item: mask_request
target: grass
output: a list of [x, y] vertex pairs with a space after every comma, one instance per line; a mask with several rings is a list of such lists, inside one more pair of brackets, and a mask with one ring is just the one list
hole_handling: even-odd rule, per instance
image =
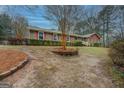
[[81, 52], [82, 52], [94, 55], [98, 57], [100, 57], [105, 58], [103, 59], [107, 62], [104, 64], [103, 65], [105, 71], [106, 69], [107, 74], [108, 72], [110, 76], [111, 75], [113, 82], [115, 85], [115, 87], [120, 87], [120, 88], [124, 87], [124, 73], [123, 73], [119, 71], [115, 68], [113, 66], [112, 60], [109, 58], [108, 53], [109, 48], [105, 48], [91, 47], [83, 47], [85, 48], [80, 48]]
[[78, 49], [80, 49], [80, 52], [86, 53], [92, 55], [99, 57], [107, 57], [108, 53], [108, 48], [94, 47], [83, 47]]
[[112, 76], [113, 81], [116, 87], [118, 87], [123, 88], [124, 86], [124, 73], [119, 71], [119, 70], [112, 66], [110, 70], [110, 72]]
[[[102, 57], [108, 54], [108, 48], [94, 47], [75, 47], [81, 50], [79, 51], [87, 54], [89, 54], [94, 55], [98, 57]], [[3, 50], [3, 48], [7, 49], [5, 48], [9, 49], [7, 48], [14, 49], [18, 49], [23, 48], [23, 46], [17, 45], [12, 45], [14, 46], [10, 45], [5, 46], [7, 45], [3, 46], [0, 46], [0, 50], [2, 48]], [[35, 46], [31, 46], [34, 47], [36, 49], [40, 47], [47, 48], [54, 48], [55, 47], [55, 48], [60, 46], [38, 46], [39, 47]], [[67, 47], [70, 48], [76, 48], [74, 47]]]
[[0, 49], [19, 49], [23, 47], [24, 46], [16, 45], [0, 45]]

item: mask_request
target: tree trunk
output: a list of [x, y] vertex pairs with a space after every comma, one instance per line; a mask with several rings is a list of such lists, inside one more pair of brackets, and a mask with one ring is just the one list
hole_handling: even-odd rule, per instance
[[103, 19], [103, 47], [105, 47], [105, 21]]
[[66, 36], [65, 31], [62, 31], [62, 49], [65, 50], [66, 50]]
[[107, 20], [106, 27], [107, 39], [107, 46], [108, 48], [110, 44], [109, 41], [109, 22], [110, 20], [108, 12], [107, 15]]

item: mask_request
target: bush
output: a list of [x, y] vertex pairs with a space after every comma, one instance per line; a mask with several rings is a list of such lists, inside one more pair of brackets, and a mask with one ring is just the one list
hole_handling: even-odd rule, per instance
[[59, 41], [53, 41], [55, 42], [55, 46], [60, 46], [61, 44], [61, 42]]
[[41, 40], [29, 39], [28, 42], [29, 40], [28, 45], [38, 45], [51, 46], [60, 46], [61, 44], [61, 42], [60, 41], [56, 41], [46, 40]]
[[29, 45], [43, 45], [43, 44], [42, 40], [40, 40], [30, 39], [29, 41]]
[[94, 45], [92, 46], [96, 47], [100, 47], [101, 45], [101, 43], [94, 43]]
[[117, 40], [119, 41], [114, 41], [111, 45], [109, 53], [109, 55], [111, 58], [114, 64], [120, 66], [124, 66], [124, 40]]
[[0, 36], [0, 41], [5, 40], [5, 38]]
[[82, 42], [80, 41], [74, 41], [73, 44], [73, 46], [82, 46]]
[[26, 44], [26, 40], [24, 39], [11, 38], [7, 38], [9, 39], [6, 41], [8, 41], [10, 45], [21, 45]]
[[51, 42], [50, 40], [44, 40], [44, 45], [46, 46], [50, 46]]
[[71, 46], [71, 42], [67, 41], [66, 44], [67, 46]]
[[[28, 45], [38, 45], [51, 46], [61, 46], [61, 41], [57, 41], [45, 40], [38, 40], [30, 39]], [[82, 42], [81, 41], [77, 41], [69, 42], [70, 41], [66, 42], [66, 45], [69, 46], [82, 46]]]

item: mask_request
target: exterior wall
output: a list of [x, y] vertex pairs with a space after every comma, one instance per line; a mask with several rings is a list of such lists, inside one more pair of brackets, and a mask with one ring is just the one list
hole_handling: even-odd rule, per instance
[[61, 37], [62, 38], [60, 34], [58, 34], [58, 40], [61, 41]]
[[66, 37], [66, 41], [70, 41], [70, 36], [68, 34]]
[[58, 33], [53, 33], [53, 40], [56, 41], [60, 41], [61, 39], [61, 35], [57, 34]]
[[95, 34], [93, 35], [90, 37], [89, 36], [89, 41], [92, 43], [96, 43], [101, 39]]
[[26, 39], [30, 39], [30, 30], [27, 30], [27, 32], [25, 32], [24, 38]]
[[70, 36], [70, 41], [74, 41], [75, 39], [75, 37], [74, 36]]
[[80, 37], [79, 36], [77, 40], [82, 41], [82, 38]]
[[53, 40], [53, 33], [50, 33], [44, 32], [44, 40]]
[[91, 37], [87, 38], [88, 43], [89, 41], [90, 46], [93, 46], [95, 42], [96, 43], [99, 43], [100, 39], [96, 34], [92, 35]]
[[[61, 41], [62, 36], [60, 35], [62, 34], [55, 33], [51, 33], [43, 31], [42, 30], [43, 36], [43, 40], [54, 40], [54, 36], [57, 35], [57, 40], [55, 41]], [[40, 32], [36, 30], [32, 30], [28, 31], [30, 32], [30, 37], [29, 35], [30, 39], [35, 39], [39, 40], [39, 33], [41, 33], [41, 30]], [[73, 36], [68, 36], [67, 39], [68, 37], [67, 41], [71, 40], [69, 41], [80, 40], [84, 39], [79, 37]]]
[[31, 30], [30, 30], [30, 39], [34, 39], [38, 40], [39, 39], [38, 35], [39, 37], [38, 32], [39, 31]]
[[[61, 41], [62, 36], [60, 36], [62, 35], [58, 33], [46, 32], [44, 31], [30, 30], [28, 34], [29, 39], [35, 39], [40, 40], [44, 39], [42, 40], [50, 40]], [[90, 45], [94, 45], [92, 44], [96, 43], [100, 41], [100, 37], [98, 36], [96, 35], [98, 34], [94, 34], [89, 37], [84, 37], [86, 38], [74, 36], [73, 35], [69, 36], [68, 35], [66, 40], [69, 41], [73, 41], [78, 40], [86, 42], [90, 44]], [[40, 33], [42, 33], [43, 37], [44, 38], [40, 39], [38, 38], [40, 37], [41, 38], [42, 37]], [[57, 39], [55, 39], [55, 36], [57, 36]]]
[[30, 39], [34, 39], [34, 31], [30, 30]]
[[77, 40], [82, 41], [83, 39], [84, 38], [74, 36], [70, 36], [70, 41], [74, 41]]

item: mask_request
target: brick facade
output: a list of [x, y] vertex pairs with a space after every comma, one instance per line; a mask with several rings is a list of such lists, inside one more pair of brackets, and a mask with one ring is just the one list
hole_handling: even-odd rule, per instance
[[[37, 30], [33, 29], [29, 29], [30, 36], [29, 39], [45, 40], [50, 40], [54, 41], [52, 40], [60, 41], [61, 39], [61, 33], [59, 32], [55, 32], [42, 30], [37, 29], [39, 30], [35, 29]], [[100, 41], [100, 36], [98, 34], [94, 33], [86, 35], [67, 35], [67, 41], [75, 41], [76, 40], [88, 42], [91, 44], [95, 43]]]

